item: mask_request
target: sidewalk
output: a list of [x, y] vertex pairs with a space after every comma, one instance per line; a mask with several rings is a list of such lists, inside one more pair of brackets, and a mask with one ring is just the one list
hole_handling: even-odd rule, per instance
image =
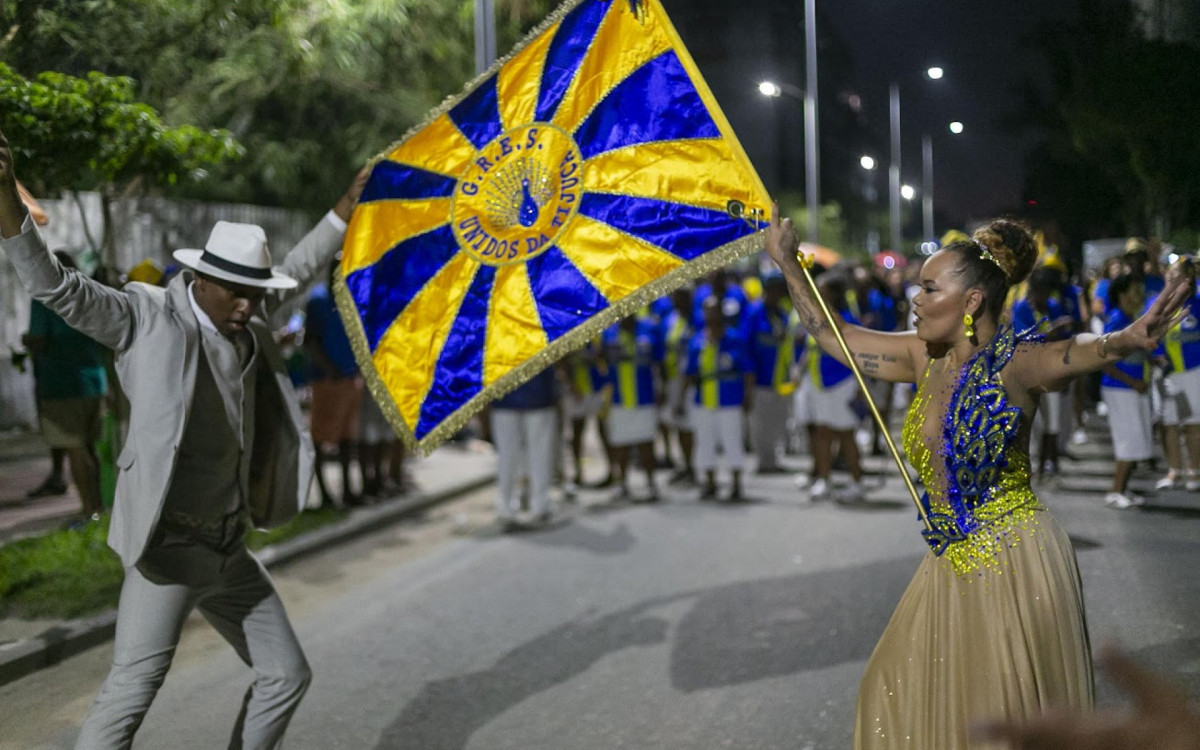
[[49, 474], [51, 463], [48, 451], [37, 432], [8, 431], [0, 433], [0, 544], [39, 534], [65, 525], [80, 514], [80, 502], [69, 480], [69, 468], [64, 465], [64, 474], [68, 482], [68, 492], [61, 496], [26, 499], [26, 494], [39, 485]]
[[[341, 542], [491, 483], [495, 477], [494, 454], [473, 448], [445, 446], [426, 458], [410, 459], [408, 466], [417, 488], [414, 492], [353, 510], [345, 520], [256, 552], [265, 565], [274, 566]], [[79, 502], [73, 491], [61, 497], [25, 500], [25, 493], [39, 484], [49, 472], [50, 458], [36, 433], [21, 435], [0, 432], [0, 544], [63, 526], [79, 514]], [[0, 684], [5, 684], [111, 639], [115, 626], [115, 609], [77, 620], [40, 620], [0, 619]], [[326, 468], [336, 473], [335, 465]]]

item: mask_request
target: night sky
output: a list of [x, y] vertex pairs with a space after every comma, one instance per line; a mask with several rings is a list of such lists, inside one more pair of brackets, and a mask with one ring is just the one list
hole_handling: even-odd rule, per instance
[[[918, 187], [921, 183], [921, 134], [934, 133], [934, 193], [938, 211], [959, 222], [1017, 208], [1025, 201], [1022, 195], [1024, 152], [1031, 139], [1012, 136], [1002, 121], [1018, 108], [1016, 89], [1027, 76], [1040, 77], [1045, 63], [1022, 39], [1039, 21], [1074, 18], [1077, 0], [1006, 0], [999, 2], [972, 0], [817, 0], [819, 18], [825, 19], [852, 50], [868, 116], [886, 131], [889, 81], [898, 80], [901, 85], [901, 107], [903, 180]], [[922, 73], [930, 65], [941, 65], [947, 72], [941, 81], [929, 81]], [[966, 132], [954, 137], [945, 126], [954, 119], [964, 122]], [[887, 152], [875, 155], [884, 162], [878, 185], [885, 190]]]

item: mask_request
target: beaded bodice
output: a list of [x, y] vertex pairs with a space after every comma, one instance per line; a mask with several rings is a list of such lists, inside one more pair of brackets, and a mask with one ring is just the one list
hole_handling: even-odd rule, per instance
[[1041, 507], [1030, 486], [1030, 462], [1025, 448], [1017, 444], [1023, 410], [1012, 404], [999, 375], [1019, 343], [1037, 338], [1031, 331], [1018, 334], [1007, 325], [965, 365], [951, 387], [938, 390], [929, 387], [928, 369], [904, 422], [902, 440], [910, 463], [916, 468], [926, 490], [921, 500], [932, 527], [921, 532], [935, 555], [947, 557], [960, 574], [993, 563], [1000, 548], [1018, 543], [1017, 528], [1033, 519], [1033, 512]]

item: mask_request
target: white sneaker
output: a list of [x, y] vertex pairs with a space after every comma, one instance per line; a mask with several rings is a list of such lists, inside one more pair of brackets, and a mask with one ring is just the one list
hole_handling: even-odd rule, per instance
[[1131, 493], [1126, 494], [1113, 492], [1108, 492], [1105, 497], [1105, 503], [1110, 507], [1123, 510], [1139, 506], [1144, 505], [1145, 499], [1135, 494]]
[[842, 488], [838, 494], [838, 499], [844, 502], [849, 502], [854, 503], [863, 501], [865, 498], [865, 489], [861, 482], [852, 482], [847, 486]]
[[805, 473], [798, 473], [794, 479], [794, 483], [797, 488], [803, 490], [809, 487], [812, 481], [811, 477]]
[[1182, 479], [1172, 472], [1169, 472], [1166, 476], [1156, 481], [1154, 486], [1156, 490], [1161, 490], [1177, 488], [1182, 486]]
[[827, 481], [821, 477], [812, 482], [808, 489], [809, 497], [814, 500], [819, 499], [823, 499], [829, 495], [829, 489]]
[[1195, 491], [1200, 490], [1200, 478], [1193, 476], [1189, 476], [1185, 482], [1184, 486], [1187, 491]]
[[1088, 442], [1088, 437], [1086, 431], [1082, 428], [1078, 428], [1073, 432], [1071, 439], [1072, 444], [1077, 445], [1082, 445]]

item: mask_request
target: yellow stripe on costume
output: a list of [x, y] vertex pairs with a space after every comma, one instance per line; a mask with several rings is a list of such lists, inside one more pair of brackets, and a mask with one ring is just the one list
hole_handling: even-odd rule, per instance
[[614, 2], [594, 37], [590, 49], [582, 62], [553, 119], [554, 124], [570, 133], [575, 131], [597, 104], [618, 84], [643, 65], [671, 48], [670, 38], [659, 23], [642, 24], [629, 12], [627, 4]]
[[414, 298], [383, 336], [373, 354], [372, 359], [381, 379], [393, 396], [400, 414], [408, 425], [418, 424], [422, 404], [433, 380], [433, 373], [459, 309], [480, 264], [465, 253], [457, 253]]
[[618, 363], [618, 395], [616, 401], [624, 408], [636, 408], [638, 399], [636, 376], [636, 344], [631, 334], [621, 330], [619, 334], [619, 339], [622, 357]]
[[773, 378], [773, 386], [777, 393], [786, 395], [794, 391], [794, 385], [791, 381], [790, 374], [791, 366], [794, 355], [794, 337], [792, 331], [786, 330], [784, 339], [777, 348], [775, 368]]
[[1175, 372], [1180, 373], [1186, 370], [1182, 348], [1182, 343], [1181, 339], [1182, 331], [1181, 324], [1177, 324], [1164, 336], [1164, 347], [1167, 355], [1173, 366]]
[[716, 409], [720, 407], [719, 396], [718, 363], [719, 345], [712, 343], [706, 343], [700, 352], [699, 364], [701, 405], [706, 408]]
[[534, 121], [546, 55], [562, 22], [545, 31], [502, 67], [497, 76], [497, 92], [499, 112], [503, 129], [507, 131]]
[[526, 265], [519, 263], [497, 268], [489, 309], [483, 361], [483, 386], [487, 387], [511, 370], [548, 346], [548, 340], [535, 304]]
[[807, 345], [809, 372], [812, 384], [815, 390], [824, 390], [824, 383], [821, 375], [820, 360], [822, 353], [820, 348], [811, 338]]
[[683, 265], [683, 261], [652, 244], [623, 233], [608, 225], [578, 213], [571, 221], [566, 230], [556, 241], [558, 247], [610, 302], [616, 302], [634, 291]]
[[448, 223], [450, 216], [451, 198], [433, 198], [417, 200], [381, 200], [358, 205], [349, 224], [344, 242], [345, 254], [342, 260], [342, 272], [344, 276], [375, 263], [397, 244], [394, 226], [405, 226], [409, 237], [417, 236]]
[[698, 139], [678, 141], [663, 141], [634, 145], [600, 154], [585, 162], [584, 191], [617, 193], [639, 197], [661, 198], [665, 195], [671, 202], [711, 208], [724, 211], [728, 200], [737, 199], [748, 205], [756, 203], [757, 197], [745, 180], [744, 173], [729, 144], [723, 139]]
[[453, 122], [447, 114], [443, 114], [388, 154], [387, 159], [455, 178], [459, 176], [475, 156], [476, 150], [474, 146]]

